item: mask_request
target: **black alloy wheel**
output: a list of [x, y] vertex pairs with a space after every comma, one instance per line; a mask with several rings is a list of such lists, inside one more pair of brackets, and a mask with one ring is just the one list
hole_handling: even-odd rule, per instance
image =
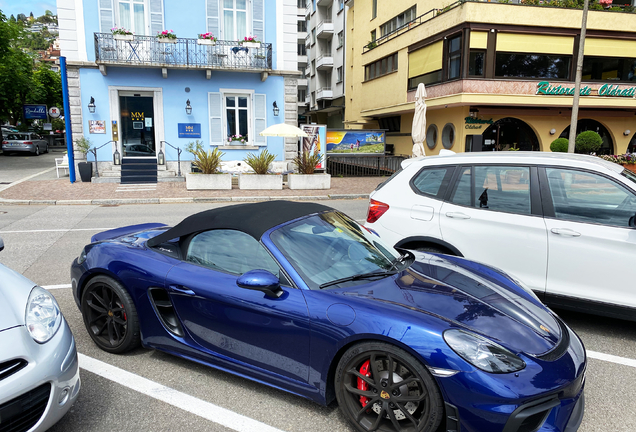
[[443, 401], [436, 383], [426, 368], [415, 358], [405, 351], [387, 343], [377, 342], [366, 342], [354, 346], [343, 355], [336, 370], [335, 383], [336, 396], [340, 407], [347, 419], [356, 426], [357, 430], [364, 432], [376, 431], [387, 432], [432, 432], [437, 429], [443, 418]]
[[87, 331], [95, 343], [103, 350], [112, 353], [123, 353], [139, 346], [140, 342], [140, 335], [138, 318], [135, 306], [129, 294], [117, 281], [105, 276], [97, 276], [89, 281], [82, 296], [81, 311]]

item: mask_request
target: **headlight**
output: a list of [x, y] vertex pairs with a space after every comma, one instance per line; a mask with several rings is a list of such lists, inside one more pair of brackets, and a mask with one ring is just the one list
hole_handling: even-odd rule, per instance
[[54, 297], [47, 291], [40, 287], [36, 287], [32, 290], [27, 303], [25, 317], [25, 321], [27, 329], [34, 340], [39, 343], [45, 343], [53, 337], [61, 325], [62, 317], [59, 307]]
[[84, 247], [81, 252], [77, 260], [79, 265], [85, 262], [87, 254], [86, 249], [86, 247]]
[[484, 371], [492, 373], [505, 373], [516, 372], [526, 367], [525, 362], [513, 353], [501, 346], [485, 338], [473, 333], [467, 331], [456, 329], [452, 329], [444, 332], [443, 336], [447, 344], [462, 358], [474, 366]]

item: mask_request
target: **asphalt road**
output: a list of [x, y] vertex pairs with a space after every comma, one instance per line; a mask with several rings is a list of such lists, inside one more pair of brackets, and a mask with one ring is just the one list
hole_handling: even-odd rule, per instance
[[[201, 204], [173, 205], [111, 206], [0, 206], [0, 236], [5, 240], [5, 250], [0, 253], [0, 262], [20, 272], [40, 285], [51, 287], [75, 336], [80, 355], [82, 389], [74, 407], [51, 431], [80, 432], [113, 430], [122, 431], [172, 431], [177, 430], [200, 431], [265, 430], [302, 431], [353, 431], [334, 405], [322, 407], [304, 399], [207, 367], [155, 351], [139, 349], [125, 355], [110, 355], [98, 349], [89, 338], [69, 288], [53, 288], [59, 285], [69, 285], [69, 265], [93, 234], [105, 229], [143, 222], [161, 222], [173, 225], [189, 214], [221, 205]], [[580, 431], [636, 431], [636, 327], [633, 323], [568, 312], [557, 311], [582, 338], [590, 355], [586, 388], [586, 412]], [[366, 200], [328, 202], [359, 221], [366, 217]], [[142, 392], [149, 384], [160, 387], [154, 391]], [[617, 356], [600, 360], [603, 355]], [[599, 260], [599, 272], [604, 264]]]

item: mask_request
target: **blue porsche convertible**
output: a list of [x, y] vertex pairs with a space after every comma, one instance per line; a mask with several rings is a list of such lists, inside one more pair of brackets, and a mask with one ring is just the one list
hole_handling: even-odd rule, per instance
[[172, 228], [158, 223], [130, 226], [96, 234], [71, 267], [73, 292], [89, 335], [100, 348], [111, 353], [123, 353], [141, 345], [195, 361], [326, 404], [336, 399], [346, 418], [360, 431], [434, 432], [438, 430], [472, 432], [575, 432], [583, 419], [586, 354], [580, 338], [518, 281], [494, 268], [457, 257], [396, 250], [382, 243], [378, 236], [337, 210], [314, 203], [274, 201], [252, 204], [233, 205], [193, 214]]

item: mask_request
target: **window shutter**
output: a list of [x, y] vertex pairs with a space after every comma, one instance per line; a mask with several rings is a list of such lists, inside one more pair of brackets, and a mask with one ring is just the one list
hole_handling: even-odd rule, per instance
[[224, 145], [225, 141], [223, 131], [223, 126], [222, 121], [223, 113], [221, 93], [217, 92], [209, 92], [209, 105], [210, 127], [210, 145]]
[[252, 14], [253, 20], [252, 27], [253, 35], [257, 40], [261, 42], [265, 42], [264, 37], [264, 0], [253, 0], [252, 5]]
[[219, 0], [206, 0], [206, 11], [207, 27], [207, 31], [211, 33], [218, 38], [220, 37], [219, 26]]
[[113, 12], [113, 5], [112, 0], [99, 0], [99, 9], [100, 31], [103, 33], [109, 33], [110, 29], [114, 27]]
[[259, 135], [266, 127], [266, 94], [254, 94], [254, 110], [255, 128], [254, 132], [255, 137], [254, 142], [260, 145], [266, 145], [266, 137]]
[[163, 0], [150, 0], [149, 4], [150, 12], [150, 36], [155, 36], [159, 32], [164, 31], [163, 6]]

